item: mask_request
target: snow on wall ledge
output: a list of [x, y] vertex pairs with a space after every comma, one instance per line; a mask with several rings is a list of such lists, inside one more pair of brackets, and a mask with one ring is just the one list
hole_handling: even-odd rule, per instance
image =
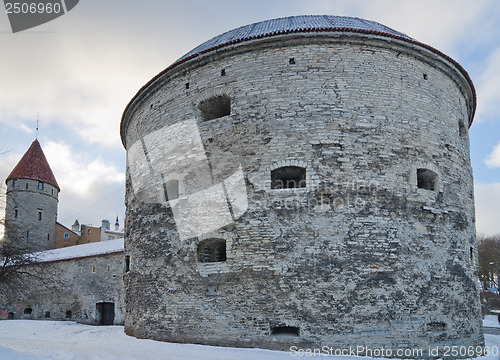
[[47, 262], [65, 260], [81, 258], [123, 252], [124, 248], [124, 239], [122, 238], [92, 243], [78, 245], [44, 251], [35, 254], [36, 259], [41, 262]]

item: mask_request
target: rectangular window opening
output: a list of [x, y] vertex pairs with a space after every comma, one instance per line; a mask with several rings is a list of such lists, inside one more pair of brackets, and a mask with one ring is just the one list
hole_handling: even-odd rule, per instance
[[271, 328], [271, 335], [276, 336], [288, 336], [299, 337], [300, 333], [299, 328], [295, 326], [291, 326], [281, 325], [279, 326], [275, 326]]
[[130, 257], [131, 256], [127, 255], [125, 256], [124, 271], [125, 272], [129, 272], [130, 270]]
[[430, 322], [432, 323], [427, 323], [426, 326], [427, 331], [444, 331], [446, 328], [446, 324], [442, 322]]
[[431, 170], [420, 168], [422, 169], [417, 169], [417, 187], [422, 189], [434, 191], [436, 188], [437, 174]]

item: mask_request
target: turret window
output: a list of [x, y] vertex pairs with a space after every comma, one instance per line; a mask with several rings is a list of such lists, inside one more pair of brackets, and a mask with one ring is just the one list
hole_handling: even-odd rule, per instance
[[207, 239], [201, 242], [198, 246], [198, 261], [202, 263], [218, 262], [222, 262], [226, 261], [226, 241], [222, 239], [217, 239], [211, 238], [213, 239]]
[[16, 179], [14, 179], [13, 182], [13, 187], [16, 188], [17, 188], [18, 184], [18, 180]]
[[42, 219], [42, 212], [40, 211], [38, 211], [38, 217], [37, 217], [40, 222]]
[[422, 169], [417, 169], [417, 187], [421, 189], [429, 190], [433, 191], [436, 190], [437, 176], [437, 174], [431, 170], [427, 169], [424, 169], [420, 168]]
[[286, 166], [275, 169], [271, 171], [271, 189], [283, 189], [302, 188], [306, 188], [306, 169], [302, 167], [294, 166]]
[[38, 183], [38, 188], [39, 190], [43, 190], [44, 188], [44, 183], [40, 181]]
[[231, 109], [231, 98], [227, 95], [219, 95], [203, 101], [199, 104], [199, 108], [201, 112], [202, 117], [204, 121], [207, 121], [225, 116], [230, 115]]

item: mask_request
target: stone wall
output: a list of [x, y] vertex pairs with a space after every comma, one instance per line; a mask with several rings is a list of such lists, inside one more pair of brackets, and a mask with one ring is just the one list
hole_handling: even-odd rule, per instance
[[102, 319], [102, 303], [114, 303], [114, 324], [122, 325], [124, 321], [123, 252], [94, 256], [43, 263], [40, 268], [31, 271], [43, 274], [44, 280], [40, 281], [32, 277], [26, 279], [27, 284], [24, 290], [13, 299], [7, 299], [0, 293], [0, 309], [2, 313], [1, 319], [9, 319], [69, 320], [87, 324], [100, 324]]
[[17, 187], [14, 189], [14, 179], [7, 180], [6, 207], [5, 217], [10, 229], [18, 234], [12, 237], [17, 241], [24, 241], [33, 250], [47, 250], [55, 248], [55, 227], [57, 217], [58, 195], [58, 189], [47, 183], [43, 183], [43, 189], [39, 189], [39, 183], [37, 180], [21, 179], [17, 179]]
[[[448, 60], [421, 46], [375, 36], [333, 33], [288, 35], [248, 42], [202, 56], [177, 67], [143, 91], [125, 118], [127, 149], [144, 136], [171, 124], [196, 119], [215, 182], [223, 180], [241, 164], [246, 177], [249, 210], [236, 222], [206, 236], [226, 240], [226, 262], [200, 263], [196, 249], [204, 237], [180, 240], [169, 204], [145, 204], [136, 200], [127, 174], [125, 255], [130, 258], [130, 269], [125, 274], [125, 329], [128, 335], [159, 340], [288, 350], [291, 345], [348, 347], [362, 345], [381, 348], [426, 348], [435, 345], [482, 345], [483, 341], [476, 273], [477, 261], [472, 172], [469, 154], [468, 126], [472, 118], [472, 91], [461, 73]], [[296, 189], [271, 189], [271, 171], [284, 166], [306, 167], [306, 187]], [[222, 95], [231, 97], [230, 115], [203, 122], [200, 102]], [[422, 174], [432, 174], [431, 186], [426, 185]]]

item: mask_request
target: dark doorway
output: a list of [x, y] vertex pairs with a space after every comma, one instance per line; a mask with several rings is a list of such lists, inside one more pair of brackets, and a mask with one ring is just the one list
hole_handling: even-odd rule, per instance
[[110, 302], [101, 302], [103, 303], [98, 303], [96, 304], [97, 314], [97, 320], [98, 324], [103, 325], [113, 325], [114, 323], [114, 303]]

